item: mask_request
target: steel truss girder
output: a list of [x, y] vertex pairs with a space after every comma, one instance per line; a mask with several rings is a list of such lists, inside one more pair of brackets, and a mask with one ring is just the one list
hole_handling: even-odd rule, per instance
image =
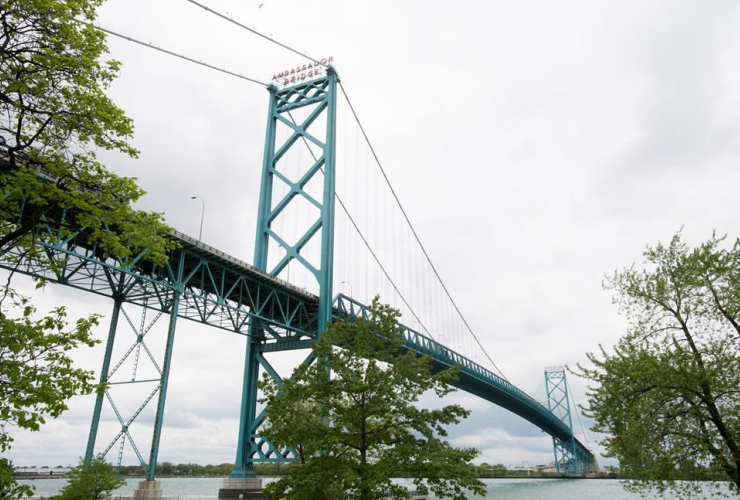
[[[292, 290], [290, 285], [278, 279], [269, 277], [213, 249], [196, 247], [197, 242], [176, 232], [173, 236], [185, 246], [172, 254], [171, 262], [178, 262], [181, 256], [188, 264], [187, 287], [182, 283], [179, 287], [183, 292], [181, 301], [186, 303], [178, 312], [179, 316], [240, 333], [248, 328], [248, 318], [252, 318], [262, 326], [256, 331], [256, 349], [263, 353], [309, 347], [318, 330], [315, 318], [317, 298], [299, 290]], [[175, 276], [170, 266], [165, 269], [137, 266], [126, 269], [120, 263], [101, 257], [88, 247], [74, 244], [74, 238], [61, 242], [39, 241], [54, 262], [48, 263], [23, 257], [16, 248], [0, 256], [0, 267], [45, 279], [159, 311], [168, 313], [171, 309], [173, 289], [178, 288], [169, 277]], [[572, 437], [567, 425], [538, 403], [510, 383], [470, 360], [413, 329], [403, 326], [408, 348], [420, 353], [431, 355], [438, 367], [461, 366], [461, 374], [457, 386], [506, 408], [528, 420], [552, 435], [559, 450], [572, 450], [574, 442], [579, 462], [588, 467], [593, 457], [584, 446]], [[279, 455], [275, 449], [264, 442], [256, 431], [258, 425], [250, 428], [249, 441], [255, 449], [250, 453], [251, 461], [285, 461], [288, 454]], [[343, 295], [337, 295], [333, 313], [336, 317], [367, 317], [367, 307]], [[299, 307], [274, 306], [264, 299], [277, 300], [280, 293], [291, 294], [294, 304], [300, 301], [306, 312], [313, 315], [310, 326], [297, 328], [295, 319], [304, 314]], [[221, 301], [237, 303], [225, 309], [235, 323], [222, 325], [213, 321], [214, 313], [205, 313]], [[252, 314], [245, 300], [258, 297], [262, 314]], [[242, 268], [256, 276], [235, 276]], [[257, 288], [249, 281], [254, 279], [262, 279]], [[239, 287], [252, 287], [245, 291], [235, 292]], [[224, 279], [230, 272], [234, 278], [230, 281]], [[197, 290], [202, 282], [207, 291]]]
[[[173, 292], [181, 293], [178, 316], [236, 333], [247, 334], [249, 320], [252, 318], [307, 338], [316, 330], [318, 305], [316, 297], [255, 269], [248, 265], [202, 245], [179, 232], [170, 236], [183, 246], [171, 254], [169, 264], [163, 267], [154, 267], [145, 263], [126, 267], [118, 261], [101, 256], [95, 248], [76, 244], [74, 237], [59, 241], [39, 239], [38, 244], [45, 254], [43, 259], [29, 258], [16, 247], [0, 256], [0, 267], [112, 298], [162, 312], [167, 312], [172, 308]], [[178, 283], [172, 264], [183, 259], [183, 279]]]

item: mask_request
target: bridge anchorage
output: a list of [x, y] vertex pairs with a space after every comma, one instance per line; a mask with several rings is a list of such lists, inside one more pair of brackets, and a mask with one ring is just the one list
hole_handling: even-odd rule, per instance
[[[178, 317], [247, 336], [235, 466], [219, 492], [219, 498], [258, 498], [261, 482], [255, 475], [254, 463], [288, 462], [296, 458], [291, 449], [278, 449], [259, 434], [266, 411], [258, 411], [257, 379], [261, 370], [278, 379], [279, 375], [269, 360], [270, 353], [310, 348], [310, 340], [318, 337], [332, 318], [367, 315], [367, 306], [350, 296], [333, 294], [337, 100], [338, 76], [331, 66], [324, 77], [286, 88], [268, 87], [270, 99], [264, 153], [253, 266], [176, 231], [169, 236], [180, 244], [163, 267], [152, 266], [135, 257], [124, 262], [103, 256], [81, 232], [61, 239], [52, 231], [39, 231], [38, 242], [45, 259], [30, 258], [15, 248], [0, 256], [0, 267], [112, 298], [113, 310], [99, 381], [111, 383], [111, 376], [133, 355], [134, 373], [129, 383], [151, 383], [139, 408], [127, 419], [119, 411], [109, 390], [97, 396], [85, 457], [89, 460], [97, 449], [97, 435], [104, 399], [108, 400], [122, 428], [102, 452], [107, 453], [118, 443], [119, 466], [125, 443], [129, 442], [147, 476], [137, 491], [137, 498], [160, 498], [162, 493], [155, 478]], [[436, 370], [459, 365], [461, 374], [455, 386], [515, 413], [553, 437], [556, 468], [560, 473], [581, 474], [594, 467], [594, 456], [574, 435], [564, 370], [551, 368], [545, 372], [548, 408], [499, 375], [431, 337], [426, 331], [404, 326], [406, 349], [432, 357]], [[148, 461], [140, 452], [130, 430], [146, 405], [156, 398], [157, 404]], [[159, 365], [145, 342], [156, 321], [166, 314], [169, 318], [163, 361]], [[277, 221], [309, 206], [316, 218], [296, 237], [283, 234]], [[119, 362], [113, 364], [112, 353], [122, 315], [135, 333], [135, 340]], [[295, 147], [309, 150], [312, 161], [300, 175], [287, 176], [281, 164]], [[315, 279], [319, 294], [313, 294], [281, 278], [291, 265], [300, 267]], [[136, 380], [141, 351], [153, 365], [158, 376], [144, 380]], [[142, 316], [137, 324], [125, 309], [141, 308]], [[315, 361], [309, 353], [303, 363]], [[278, 140], [278, 128], [286, 138]], [[147, 322], [147, 311], [155, 315]]]

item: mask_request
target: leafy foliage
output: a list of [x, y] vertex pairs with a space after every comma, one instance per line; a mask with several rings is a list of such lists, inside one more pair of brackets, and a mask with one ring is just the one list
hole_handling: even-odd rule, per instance
[[37, 320], [32, 319], [36, 309], [25, 298], [21, 298], [24, 313], [20, 319], [10, 319], [0, 313], [3, 329], [0, 338], [0, 451], [8, 450], [12, 439], [6, 427], [13, 426], [29, 430], [37, 430], [45, 421], [45, 416], [57, 417], [67, 409], [67, 400], [73, 395], [90, 392], [94, 387], [91, 383], [93, 373], [75, 368], [69, 354], [71, 350], [82, 345], [92, 346], [100, 342], [92, 337], [92, 330], [98, 323], [98, 316], [94, 315], [78, 320], [72, 329], [67, 329], [66, 312], [63, 307], [55, 308], [49, 315]]
[[[75, 237], [76, 242], [95, 246], [100, 258], [112, 257], [126, 263], [138, 257], [155, 264], [163, 264], [174, 243], [165, 237], [169, 229], [158, 214], [135, 211], [131, 205], [144, 194], [134, 180], [113, 174], [97, 161], [96, 150], [113, 150], [135, 157], [138, 152], [127, 142], [133, 130], [132, 121], [104, 94], [119, 72], [119, 62], [100, 60], [107, 51], [105, 35], [90, 25], [102, 0], [0, 0], [0, 255], [5, 262], [12, 262], [9, 251], [54, 266], [37, 244], [41, 231], [61, 241]], [[74, 368], [67, 353], [78, 346], [95, 344], [90, 332], [99, 319], [95, 315], [78, 321], [68, 329], [64, 307], [55, 309], [46, 317], [35, 320], [35, 310], [28, 300], [17, 295], [11, 285], [12, 271], [0, 293], [0, 452], [10, 447], [9, 426], [37, 430], [47, 416], [56, 417], [67, 408], [66, 402], [72, 395], [91, 391], [91, 374]], [[2, 472], [2, 487], [12, 487], [12, 478]]]
[[19, 485], [13, 478], [13, 468], [11, 460], [0, 458], [0, 498], [5, 500], [18, 499], [32, 496], [33, 488], [27, 485]]
[[[8, 318], [0, 308], [0, 424], [0, 453], [9, 449], [13, 440], [10, 431], [11, 426], [33, 431], [39, 429], [47, 417], [55, 418], [68, 408], [67, 401], [76, 394], [89, 393], [94, 389], [92, 372], [75, 368], [69, 352], [80, 346], [92, 346], [100, 342], [93, 338], [93, 329], [98, 323], [98, 316], [94, 315], [78, 320], [72, 329], [67, 328], [66, 312], [63, 307], [58, 307], [42, 319], [34, 319], [36, 311], [27, 298], [19, 296], [11, 290], [7, 290], [6, 299], [12, 300], [22, 312], [21, 318]], [[26, 492], [13, 481], [9, 463], [0, 463], [0, 489], [3, 493], [2, 498], [21, 498]]]
[[126, 142], [133, 130], [132, 122], [104, 93], [117, 75], [120, 65], [117, 61], [100, 62], [100, 58], [107, 50], [104, 33], [76, 19], [92, 22], [101, 0], [1, 0], [0, 5], [0, 253], [12, 246], [32, 249], [34, 232], [42, 225], [52, 226], [62, 238], [84, 227], [86, 237], [94, 241], [103, 253], [125, 260], [146, 249], [146, 258], [160, 264], [173, 244], [163, 237], [168, 228], [163, 224], [161, 215], [136, 211], [130, 205], [144, 193], [132, 179], [116, 176], [98, 162], [93, 148], [116, 150], [135, 157], [138, 152]]
[[458, 376], [455, 368], [433, 374], [431, 359], [403, 350], [402, 330], [397, 325], [398, 311], [379, 303], [377, 297], [370, 307], [370, 320], [334, 320], [312, 348], [319, 362], [297, 368], [291, 379], [276, 381], [266, 376], [260, 383], [267, 405], [267, 423], [261, 433], [278, 446], [290, 446], [299, 454], [301, 466], [292, 468], [288, 476], [268, 486], [266, 491], [276, 497], [288, 488], [293, 499], [379, 499], [390, 493], [404, 499], [406, 490], [390, 482], [393, 477], [411, 477], [422, 494], [432, 490], [436, 495], [457, 499], [466, 499], [466, 489], [481, 494], [485, 489], [467, 463], [479, 454], [475, 449], [453, 447], [441, 438], [447, 435], [446, 426], [456, 424], [470, 413], [458, 405], [450, 405], [438, 410], [418, 409], [415, 402], [426, 391], [432, 391], [442, 398], [452, 390], [448, 384]]
[[126, 484], [125, 479], [116, 474], [112, 466], [104, 460], [103, 456], [98, 456], [87, 462], [81, 459], [79, 465], [71, 469], [69, 483], [63, 488], [61, 494], [56, 499], [61, 500], [107, 500], [111, 498], [111, 493], [116, 489]]
[[611, 456], [618, 459], [625, 475], [639, 479], [627, 486], [642, 493], [652, 489], [692, 498], [702, 488], [695, 483], [677, 480], [708, 473], [729, 482], [731, 490], [737, 492], [740, 485], [740, 331], [738, 323], [740, 306], [740, 241], [728, 249], [722, 248], [723, 239], [715, 236], [697, 248], [689, 248], [678, 233], [667, 246], [660, 244], [646, 251], [647, 268], [643, 270], [632, 268], [617, 272], [610, 278], [606, 287], [615, 292], [615, 300], [629, 320], [630, 329], [611, 354], [602, 349], [600, 355], [588, 354], [593, 368], [580, 368], [582, 375], [598, 384], [589, 390], [589, 407], [586, 413], [597, 421], [594, 430], [608, 434], [603, 444]]

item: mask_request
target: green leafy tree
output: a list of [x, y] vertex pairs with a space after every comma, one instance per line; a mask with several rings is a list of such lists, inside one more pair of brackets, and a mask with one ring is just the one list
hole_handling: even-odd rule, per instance
[[[67, 325], [66, 312], [63, 307], [56, 308], [43, 318], [34, 319], [35, 309], [27, 299], [7, 290], [5, 298], [11, 300], [21, 312], [21, 318], [7, 318], [0, 309], [0, 452], [8, 451], [12, 443], [11, 429], [15, 427], [33, 431], [38, 430], [48, 417], [55, 418], [68, 408], [67, 402], [73, 395], [91, 392], [94, 387], [92, 383], [93, 373], [75, 367], [69, 355], [71, 350], [83, 345], [92, 346], [100, 342], [93, 338], [92, 330], [98, 323], [98, 315], [79, 319], [70, 329]], [[0, 463], [0, 498], [8, 499], [25, 497], [27, 492], [19, 486], [13, 478], [9, 462], [3, 459]]]
[[112, 465], [106, 462], [102, 456], [98, 456], [87, 462], [81, 459], [79, 465], [71, 469], [68, 483], [62, 490], [60, 495], [54, 498], [61, 500], [107, 500], [112, 498], [112, 492], [127, 483], [123, 477], [117, 475]]
[[163, 462], [157, 464], [157, 471], [160, 475], [165, 476], [170, 476], [174, 474], [175, 467], [173, 463], [169, 462]]
[[703, 486], [696, 483], [676, 480], [706, 477], [722, 478], [734, 493], [740, 488], [740, 330], [737, 323], [740, 310], [740, 242], [723, 249], [723, 239], [715, 236], [696, 248], [689, 248], [677, 233], [668, 245], [659, 244], [645, 252], [646, 269], [632, 268], [617, 272], [609, 279], [606, 288], [614, 292], [616, 302], [629, 321], [630, 329], [610, 354], [603, 347], [598, 355], [588, 354], [593, 367], [579, 367], [581, 374], [596, 383], [589, 391], [587, 415], [596, 420], [595, 430], [608, 435], [602, 443], [611, 457], [618, 458], [623, 475], [639, 480], [628, 483], [628, 488], [640, 492], [655, 490], [692, 498]]
[[[162, 264], [173, 244], [165, 235], [169, 231], [160, 214], [137, 211], [131, 206], [143, 193], [134, 180], [112, 174], [97, 160], [96, 151], [111, 150], [135, 157], [138, 152], [127, 142], [133, 131], [132, 121], [104, 93], [119, 72], [119, 62], [101, 60], [107, 51], [105, 35], [90, 25], [102, 0], [0, 0], [0, 257], [6, 263], [20, 263], [21, 259], [42, 261], [54, 268], [38, 245], [38, 234], [43, 230], [61, 240], [77, 234], [78, 241], [95, 245], [100, 258], [113, 257], [125, 263], [144, 253], [143, 262]], [[91, 391], [90, 373], [74, 369], [67, 354], [75, 347], [94, 344], [91, 328], [99, 321], [95, 315], [67, 327], [65, 308], [57, 308], [45, 317], [37, 318], [31, 302], [12, 289], [12, 271], [0, 288], [0, 451], [6, 451], [10, 443], [9, 428], [14, 426], [36, 431], [46, 416], [57, 417], [65, 408], [69, 396]], [[0, 475], [0, 488], [12, 487], [4, 471]]]
[[92, 346], [100, 341], [92, 339], [92, 328], [97, 325], [98, 317], [94, 315], [77, 321], [73, 328], [68, 329], [64, 309], [59, 307], [42, 319], [32, 320], [34, 308], [26, 303], [23, 316], [20, 320], [4, 322], [0, 343], [0, 451], [7, 451], [13, 440], [8, 427], [17, 427], [29, 430], [38, 430], [48, 416], [55, 418], [67, 409], [67, 400], [75, 394], [89, 392], [93, 389], [91, 372], [74, 367], [68, 351], [80, 345]]
[[13, 470], [12, 461], [5, 458], [0, 458], [0, 498], [5, 499], [12, 499], [30, 497], [34, 489], [27, 485], [21, 485], [12, 479]]
[[426, 493], [430, 490], [445, 498], [466, 499], [468, 490], [481, 494], [486, 490], [468, 464], [478, 453], [475, 449], [453, 447], [443, 439], [447, 426], [456, 424], [470, 413], [458, 405], [450, 405], [438, 410], [419, 409], [415, 404], [424, 391], [432, 391], [442, 398], [452, 390], [448, 384], [458, 376], [455, 368], [433, 374], [431, 359], [403, 351], [402, 330], [396, 324], [400, 313], [376, 300], [370, 305], [370, 320], [334, 320], [312, 348], [319, 361], [311, 365], [298, 367], [292, 378], [277, 382], [267, 376], [259, 383], [268, 406], [266, 426], [261, 433], [278, 446], [291, 446], [298, 454], [301, 465], [291, 468], [288, 476], [267, 486], [266, 491], [276, 497], [288, 489], [292, 499], [337, 499], [354, 498], [364, 500], [384, 498], [389, 492], [400, 498], [406, 497], [406, 490], [392, 483], [391, 477], [412, 477], [419, 491]]
[[77, 19], [91, 23], [102, 0], [0, 0], [0, 174], [0, 253], [13, 246], [33, 248], [34, 234], [41, 223], [54, 225], [61, 235], [84, 227], [86, 236], [95, 241], [102, 252], [124, 259], [146, 249], [148, 259], [162, 264], [171, 245], [162, 235], [167, 231], [160, 214], [136, 211], [130, 205], [144, 193], [132, 179], [116, 176], [97, 161], [95, 149], [116, 150], [133, 157], [139, 153], [126, 142], [133, 130], [132, 121], [105, 95], [105, 91], [117, 75], [120, 64], [113, 60], [102, 62], [101, 57], [107, 52], [105, 34]]

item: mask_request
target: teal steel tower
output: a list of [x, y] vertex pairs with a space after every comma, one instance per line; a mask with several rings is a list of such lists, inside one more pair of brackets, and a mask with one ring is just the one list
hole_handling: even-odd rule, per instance
[[545, 375], [548, 409], [567, 426], [570, 432], [570, 437], [564, 439], [553, 436], [553, 443], [556, 471], [563, 474], [582, 474], [590, 467], [590, 463], [584, 464], [578, 449], [578, 444], [573, 432], [573, 426], [566, 373], [564, 367], [550, 367], [545, 370]]
[[[255, 246], [254, 267], [276, 277], [294, 260], [317, 279], [319, 290], [318, 309], [316, 313], [318, 334], [324, 331], [332, 316], [332, 297], [335, 200], [336, 99], [338, 77], [333, 68], [328, 66], [325, 77], [282, 89], [269, 86], [270, 100], [264, 154]], [[254, 477], [253, 461], [283, 461], [292, 457], [292, 450], [277, 450], [260, 436], [258, 430], [264, 419], [264, 412], [257, 416], [257, 380], [260, 366], [276, 378], [276, 374], [262, 354], [265, 350], [276, 351], [306, 347], [306, 343], [301, 343], [300, 334], [288, 331], [279, 332], [271, 325], [253, 320], [249, 329], [244, 372], [240, 423], [235, 466], [231, 477], [240, 478]], [[280, 214], [301, 197], [318, 209], [319, 217], [293, 243], [279, 233], [274, 223]], [[304, 143], [311, 143], [320, 153], [298, 180], [292, 180], [277, 167], [280, 161], [293, 147], [302, 147]], [[320, 260], [318, 268], [301, 253], [313, 238], [320, 238]], [[285, 253], [272, 269], [268, 269], [268, 256], [271, 241], [283, 248]], [[306, 190], [307, 184], [317, 177], [323, 177], [322, 199], [317, 199]], [[279, 122], [286, 125], [292, 132], [282, 144], [277, 143], [276, 133]], [[318, 133], [312, 133], [312, 127], [323, 114], [326, 128], [323, 141], [317, 138]], [[300, 108], [308, 108], [308, 112], [301, 124], [295, 121], [292, 112]], [[279, 199], [272, 199], [277, 192], [276, 183], [285, 183], [288, 192]], [[311, 355], [305, 362], [313, 362]]]

